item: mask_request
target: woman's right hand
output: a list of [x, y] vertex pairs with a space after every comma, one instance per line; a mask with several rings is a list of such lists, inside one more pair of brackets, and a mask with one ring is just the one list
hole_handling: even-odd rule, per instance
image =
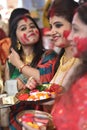
[[38, 83], [33, 77], [30, 77], [27, 82], [25, 86], [31, 90], [35, 89]]

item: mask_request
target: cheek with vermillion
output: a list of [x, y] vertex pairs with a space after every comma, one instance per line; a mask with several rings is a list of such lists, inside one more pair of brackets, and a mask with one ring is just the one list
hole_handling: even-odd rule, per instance
[[75, 40], [77, 44], [77, 49], [82, 52], [83, 52], [87, 51], [87, 37], [85, 38], [81, 38], [77, 37], [73, 40]]
[[37, 30], [35, 30], [35, 34], [38, 35], [39, 35], [39, 31]]
[[63, 37], [66, 39], [68, 39], [69, 33], [70, 35], [70, 30], [65, 30], [63, 33]]
[[24, 33], [21, 38], [21, 42], [24, 43], [29, 42], [29, 39], [28, 39], [26, 34]]
[[65, 43], [61, 43], [59, 47], [63, 48], [63, 46], [64, 48], [67, 43], [66, 40], [67, 40], [70, 33], [70, 30], [64, 30], [63, 35], [64, 40], [65, 38]]
[[78, 37], [74, 38], [74, 40], [75, 41], [78, 52], [78, 55], [80, 55], [86, 51], [87, 51], [87, 37], [85, 38], [81, 38]]

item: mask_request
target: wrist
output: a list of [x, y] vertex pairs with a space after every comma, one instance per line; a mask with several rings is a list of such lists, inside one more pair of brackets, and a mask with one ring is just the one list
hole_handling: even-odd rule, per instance
[[26, 64], [22, 64], [19, 68], [19, 72], [22, 73], [23, 68], [28, 65]]

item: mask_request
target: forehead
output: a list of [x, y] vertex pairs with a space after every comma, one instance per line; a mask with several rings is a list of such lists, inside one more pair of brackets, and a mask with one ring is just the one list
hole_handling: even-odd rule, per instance
[[18, 25], [25, 23], [29, 23], [29, 24], [34, 22], [30, 19], [26, 17], [25, 17], [21, 19], [20, 19], [18, 23]]
[[75, 13], [75, 14], [73, 18], [72, 25], [75, 26], [76, 26], [82, 29], [86, 29], [87, 31], [87, 26], [80, 18], [78, 14], [79, 13]]
[[53, 16], [49, 18], [49, 20], [50, 24], [51, 24], [57, 21], [60, 22], [66, 22], [64, 23], [68, 22], [64, 17], [60, 16]]

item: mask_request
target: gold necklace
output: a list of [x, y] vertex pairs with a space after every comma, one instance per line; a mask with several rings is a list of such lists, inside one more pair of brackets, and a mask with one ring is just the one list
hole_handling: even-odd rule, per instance
[[63, 64], [64, 62], [65, 56], [64, 54], [61, 58], [59, 67], [53, 79], [52, 78], [52, 83], [56, 83], [55, 82], [57, 78], [57, 77], [61, 75], [61, 73], [64, 73], [63, 77], [62, 77], [58, 83], [58, 84], [62, 86], [63, 81], [66, 76], [68, 72], [76, 61], [77, 61], [76, 58], [72, 58], [68, 60], [65, 64]]
[[67, 59], [65, 55], [64, 54], [61, 58], [60, 63], [60, 67], [61, 71], [65, 71], [71, 68], [74, 63], [76, 59], [74, 57], [69, 59], [69, 60], [66, 61], [66, 59]]
[[25, 64], [30, 64], [32, 61], [34, 57], [34, 53], [31, 54], [27, 56], [23, 56], [23, 60]]

